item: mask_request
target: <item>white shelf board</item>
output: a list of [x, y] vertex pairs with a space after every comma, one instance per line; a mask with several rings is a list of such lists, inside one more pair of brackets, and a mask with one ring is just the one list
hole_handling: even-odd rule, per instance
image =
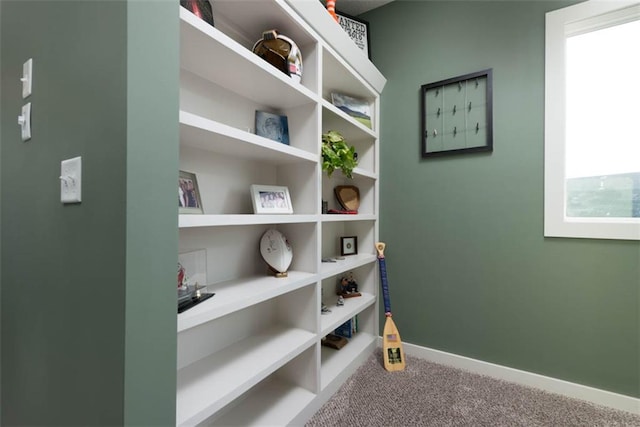
[[355, 177], [363, 177], [373, 179], [378, 179], [378, 175], [376, 173], [357, 167], [358, 168], [354, 168], [353, 172], [352, 172]]
[[345, 59], [339, 58], [331, 47], [325, 47], [323, 50], [323, 63], [322, 67], [323, 71], [323, 86], [322, 93], [325, 98], [330, 99], [327, 95], [334, 91], [347, 94], [357, 98], [362, 98], [372, 100], [376, 91], [349, 65]]
[[355, 255], [346, 256], [344, 260], [338, 260], [335, 262], [322, 262], [320, 274], [322, 279], [324, 279], [367, 264], [373, 263], [377, 261], [377, 257], [372, 254], [359, 254]]
[[306, 330], [281, 327], [274, 327], [262, 333], [243, 340], [230, 346], [178, 371], [177, 376], [177, 400], [176, 416], [178, 425], [194, 425], [202, 422], [245, 392], [315, 343], [316, 335]]
[[228, 314], [292, 291], [316, 282], [317, 276], [311, 273], [296, 271], [289, 271], [287, 277], [279, 278], [272, 276], [254, 276], [222, 282], [214, 285], [207, 286], [206, 292], [215, 292], [214, 296], [188, 310], [178, 314], [177, 325], [178, 333]]
[[329, 308], [333, 311], [329, 313], [321, 315], [321, 336], [324, 336], [330, 333], [339, 326], [365, 309], [375, 303], [375, 296], [367, 293], [361, 293], [363, 294], [359, 297], [344, 298], [345, 305], [340, 307], [333, 305]]
[[180, 127], [180, 138], [181, 144], [218, 153], [230, 155], [240, 158], [257, 160], [277, 165], [302, 162], [318, 163], [319, 158], [318, 154], [306, 151], [259, 136], [185, 111], [180, 111], [179, 119]]
[[255, 387], [238, 405], [223, 416], [215, 420], [211, 425], [216, 426], [281, 426], [290, 425], [298, 411], [310, 404], [317, 395], [306, 389], [281, 380], [273, 379]]
[[181, 67], [257, 103], [285, 109], [316, 103], [317, 96], [301, 84], [296, 82], [240, 44], [185, 9], [180, 7], [180, 61]]
[[359, 140], [367, 137], [372, 138], [376, 138], [376, 133], [371, 129], [367, 127], [328, 101], [323, 99], [322, 101], [323, 113], [323, 128], [327, 130], [334, 129], [332, 128], [340, 129], [340, 133], [344, 136], [346, 141], [353, 140]]
[[377, 338], [371, 334], [364, 332], [357, 332], [354, 337], [350, 339], [347, 345], [338, 350], [321, 345], [321, 390], [330, 385], [330, 383], [340, 376], [344, 375], [345, 366], [360, 355], [374, 346]]
[[322, 222], [340, 222], [363, 221], [373, 221], [377, 219], [375, 215], [371, 214], [322, 214]]
[[278, 224], [305, 223], [311, 223], [316, 222], [318, 216], [314, 215], [260, 214], [242, 214], [220, 215], [200, 214], [179, 214], [179, 228], [206, 227], [229, 226], [255, 225]]

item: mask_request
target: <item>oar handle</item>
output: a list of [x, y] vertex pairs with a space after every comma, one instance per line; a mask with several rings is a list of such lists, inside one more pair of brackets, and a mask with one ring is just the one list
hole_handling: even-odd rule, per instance
[[386, 261], [384, 255], [385, 244], [381, 242], [377, 242], [375, 246], [378, 253], [377, 257], [379, 262], [379, 267], [380, 273], [381, 283], [383, 294], [383, 298], [385, 313], [386, 317], [391, 317], [391, 313], [390, 300], [387, 277], [386, 266]]

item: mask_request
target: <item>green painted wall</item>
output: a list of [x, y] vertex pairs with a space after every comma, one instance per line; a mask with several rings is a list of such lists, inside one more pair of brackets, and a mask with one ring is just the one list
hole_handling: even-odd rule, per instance
[[[174, 230], [177, 222], [173, 192], [165, 191], [174, 185], [177, 172], [177, 8], [172, 2], [144, 2], [149, 10], [157, 8], [153, 21], [139, 13], [141, 8], [130, 1], [1, 1], [1, 14], [1, 219], [1, 359], [2, 425], [113, 425], [172, 424], [175, 419], [175, 265], [177, 241]], [[60, 160], [82, 155], [83, 167], [83, 203], [65, 206], [59, 202]], [[32, 102], [32, 140], [22, 143], [16, 121], [22, 103]], [[19, 81], [24, 60], [34, 58], [34, 94], [23, 101]], [[163, 52], [151, 43], [147, 53], [140, 45], [144, 31], [159, 38]], [[153, 129], [144, 129], [154, 114]]]
[[[0, 244], [0, 402], [2, 401], [2, 386], [1, 388], [2, 380], [2, 338], [1, 340], [2, 333], [1, 323], [2, 315], [1, 317], [2, 297], [1, 287], [2, 267], [1, 256], [2, 252], [1, 249], [2, 245]], [[2, 199], [0, 196], [0, 224], [1, 224], [2, 203]], [[0, 124], [2, 119], [2, 102], [0, 101]], [[0, 50], [2, 45], [2, 32], [0, 28]], [[2, 7], [0, 7], [0, 26], [2, 22]], [[0, 404], [0, 423], [2, 419], [2, 404]], [[2, 69], [2, 55], [0, 55], [0, 73]], [[0, 100], [2, 99], [2, 84], [0, 84]], [[2, 227], [0, 226], [0, 243], [1, 242], [2, 231]], [[0, 184], [1, 182], [1, 160], [0, 156]], [[0, 129], [0, 143], [2, 139], [1, 134], [1, 126]], [[1, 147], [0, 149], [0, 155], [1, 153]], [[1, 191], [1, 184], [0, 189]]]
[[125, 388], [125, 425], [175, 425], [177, 325], [176, 298], [176, 278], [178, 238], [178, 213], [176, 208], [175, 195], [178, 172], [179, 37], [178, 2], [162, 0], [146, 1], [128, 0], [127, 105], [127, 201], [126, 220], [127, 226], [126, 283]]
[[[544, 13], [571, 4], [567, 2], [397, 1], [362, 16], [370, 22], [373, 61], [388, 80], [381, 101], [381, 237], [385, 242], [394, 316], [404, 341], [640, 398], [640, 242], [543, 238]], [[419, 86], [487, 68], [494, 68], [494, 153], [425, 160], [420, 157]]]

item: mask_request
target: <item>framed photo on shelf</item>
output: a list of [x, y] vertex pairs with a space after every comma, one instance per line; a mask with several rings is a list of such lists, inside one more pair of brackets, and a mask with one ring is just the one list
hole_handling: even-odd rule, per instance
[[349, 236], [340, 238], [341, 244], [341, 256], [354, 255], [358, 254], [357, 247], [357, 236]]
[[370, 43], [369, 26], [368, 22], [347, 14], [337, 11], [335, 12], [338, 17], [338, 23], [361, 50], [363, 50], [369, 59], [371, 59]]
[[250, 186], [254, 214], [292, 214], [293, 210], [289, 191], [287, 187], [283, 186], [255, 185], [256, 184]]
[[356, 98], [345, 94], [337, 93], [331, 93], [331, 98], [332, 104], [362, 124], [372, 130], [371, 112], [370, 105], [367, 100]]
[[288, 145], [289, 145], [289, 133], [287, 116], [275, 114], [263, 111], [256, 110], [255, 115], [255, 130], [257, 135]]
[[196, 174], [184, 171], [179, 171], [178, 186], [178, 201], [179, 213], [184, 214], [203, 214], [203, 209], [197, 181]]

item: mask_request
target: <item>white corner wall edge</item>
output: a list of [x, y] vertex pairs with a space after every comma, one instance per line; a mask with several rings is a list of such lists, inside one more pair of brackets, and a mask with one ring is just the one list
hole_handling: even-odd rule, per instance
[[[550, 377], [487, 362], [458, 355], [403, 342], [403, 346], [406, 354], [432, 362], [441, 364], [506, 381], [543, 390], [549, 392], [558, 394], [568, 397], [582, 400], [607, 407], [640, 415], [640, 399], [599, 389]], [[381, 348], [383, 338], [379, 337], [378, 344]]]
[[345, 31], [336, 31], [337, 24], [318, 0], [285, 0], [319, 35], [359, 73], [378, 93], [382, 92], [387, 80], [369, 59], [366, 55], [349, 37]]

